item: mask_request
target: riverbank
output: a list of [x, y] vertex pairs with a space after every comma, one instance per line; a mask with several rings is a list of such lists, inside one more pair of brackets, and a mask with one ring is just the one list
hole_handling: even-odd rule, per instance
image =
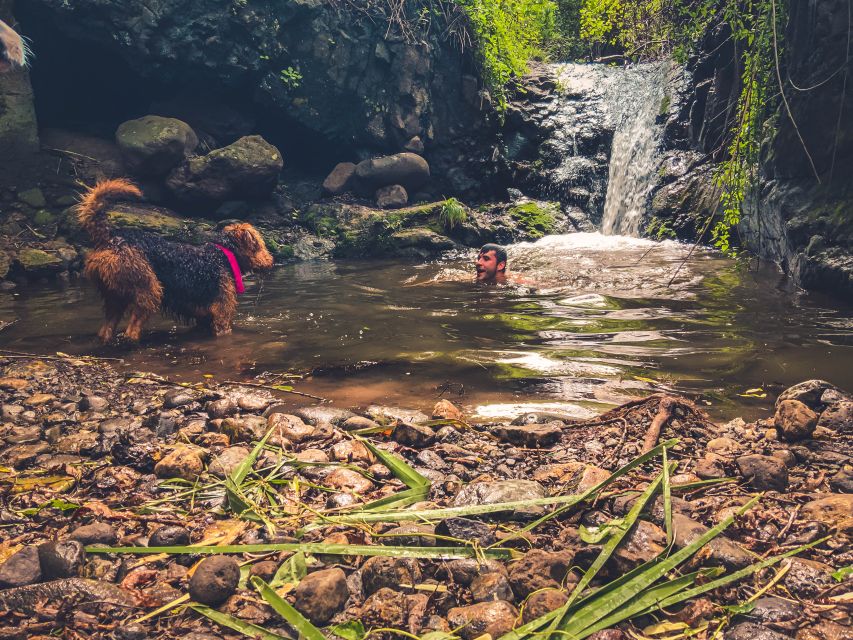
[[[802, 640], [844, 638], [848, 632], [853, 496], [850, 461], [853, 432], [853, 397], [819, 380], [797, 385], [780, 394], [775, 415], [750, 423], [738, 419], [719, 426], [684, 398], [661, 395], [636, 400], [595, 418], [570, 423], [544, 414], [519, 417], [515, 424], [472, 424], [450, 403], [441, 400], [432, 413], [376, 406], [359, 414], [327, 405], [281, 408], [288, 391], [240, 385], [177, 385], [152, 374], [119, 374], [103, 361], [84, 358], [0, 357], [2, 409], [0, 568], [3, 637], [175, 638], [206, 639], [237, 636], [234, 625], [267, 638], [291, 636], [280, 611], [294, 621], [293, 611], [262, 585], [269, 583], [310, 622], [300, 630], [310, 638], [316, 627], [350, 623], [336, 632], [343, 638], [362, 638], [364, 629], [391, 628], [422, 636], [434, 630], [472, 640], [488, 632], [493, 639], [566, 604], [577, 584], [603, 585], [656, 558], [684, 559], [683, 571], [720, 566], [729, 574], [807, 545], [799, 554], [666, 608], [667, 615], [640, 616], [598, 634], [612, 640], [637, 632], [646, 637], [724, 625], [726, 637], [796, 637]], [[757, 493], [761, 498], [724, 531], [715, 530]], [[664, 478], [660, 458], [662, 446], [678, 467]], [[710, 529], [719, 534], [699, 552], [690, 545]], [[232, 546], [207, 558], [212, 549], [181, 550], [185, 545]], [[653, 450], [648, 459], [625, 471], [645, 448]], [[178, 547], [166, 553], [144, 553], [152, 547]], [[670, 523], [674, 546], [666, 553]], [[104, 545], [127, 550], [105, 553]], [[604, 612], [627, 611], [613, 604]]]

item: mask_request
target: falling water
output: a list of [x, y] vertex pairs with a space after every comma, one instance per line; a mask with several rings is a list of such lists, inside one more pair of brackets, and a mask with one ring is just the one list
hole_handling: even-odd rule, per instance
[[615, 121], [615, 130], [610, 158], [608, 184], [601, 227], [603, 233], [638, 236], [651, 191], [655, 185], [660, 162], [659, 151], [663, 127], [655, 121], [666, 106], [666, 72], [664, 63], [639, 65], [623, 71], [630, 83], [627, 91], [613, 92], [614, 88], [627, 86], [625, 82], [615, 83], [608, 92], [608, 103]]

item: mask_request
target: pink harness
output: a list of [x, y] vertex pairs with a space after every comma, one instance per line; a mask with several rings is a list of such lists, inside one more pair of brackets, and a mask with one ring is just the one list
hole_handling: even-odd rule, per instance
[[243, 284], [241, 272], [237, 261], [232, 251], [218, 244], [214, 245], [223, 252], [228, 261], [235, 281], [236, 291], [239, 295], [245, 292], [245, 288]]

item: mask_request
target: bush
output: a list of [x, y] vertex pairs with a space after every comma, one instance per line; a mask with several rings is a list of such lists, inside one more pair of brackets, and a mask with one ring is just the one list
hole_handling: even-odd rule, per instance
[[455, 198], [450, 197], [444, 201], [439, 212], [439, 220], [443, 227], [448, 230], [452, 229], [461, 224], [467, 219], [467, 214], [464, 205]]

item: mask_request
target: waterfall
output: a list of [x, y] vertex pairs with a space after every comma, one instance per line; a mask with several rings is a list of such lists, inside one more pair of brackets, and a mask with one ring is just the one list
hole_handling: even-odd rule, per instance
[[663, 127], [657, 123], [658, 116], [666, 110], [666, 63], [643, 64], [621, 71], [624, 76], [620, 81], [609, 83], [606, 92], [608, 106], [614, 119], [615, 129], [610, 158], [607, 190], [601, 227], [602, 233], [638, 236], [651, 192], [655, 185], [660, 164], [660, 146]]

